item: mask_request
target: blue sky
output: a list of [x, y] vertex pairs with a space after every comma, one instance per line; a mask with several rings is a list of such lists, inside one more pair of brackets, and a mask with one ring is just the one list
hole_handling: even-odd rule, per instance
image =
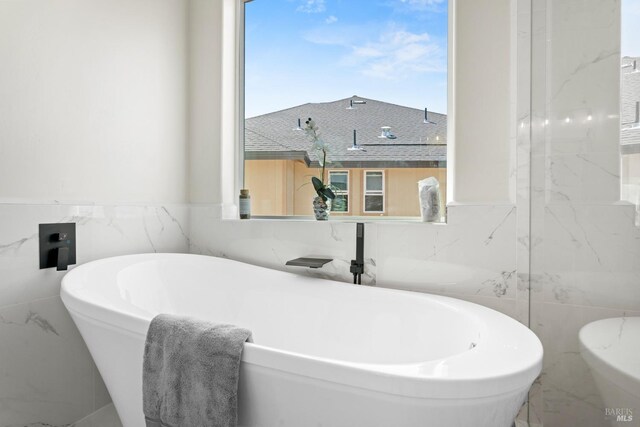
[[622, 0], [621, 6], [622, 8], [622, 38], [622, 45], [621, 50], [622, 56], [640, 56], [640, 27], [638, 24], [640, 21], [640, 0]]
[[246, 4], [246, 116], [250, 117], [291, 107], [305, 103], [331, 101], [356, 95], [412, 107], [446, 113], [447, 97], [447, 0], [255, 0]]

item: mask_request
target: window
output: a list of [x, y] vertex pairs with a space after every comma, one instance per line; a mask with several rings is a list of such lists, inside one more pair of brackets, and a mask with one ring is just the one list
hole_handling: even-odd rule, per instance
[[[621, 5], [621, 16], [622, 20], [621, 31], [621, 42], [620, 111], [621, 177], [621, 199], [636, 205], [636, 209], [640, 212], [640, 40], [638, 36], [640, 32], [637, 24], [640, 11], [633, 0], [622, 0]], [[640, 215], [636, 215], [636, 225], [640, 226]]]
[[[336, 196], [330, 208], [337, 216], [357, 216], [376, 214], [380, 216], [420, 217], [417, 181], [433, 176], [439, 181], [441, 193], [446, 193], [448, 60], [448, 0], [420, 1], [390, 0], [374, 2], [370, 0], [253, 0], [244, 2], [244, 51], [240, 54], [244, 118], [243, 143], [244, 174], [242, 186], [250, 190], [253, 216], [313, 216], [314, 177], [332, 188]], [[316, 140], [304, 129], [310, 117], [317, 124], [319, 135]]]
[[383, 213], [385, 204], [384, 171], [364, 171], [364, 213]]
[[329, 171], [329, 183], [331, 188], [337, 197], [332, 201], [331, 210], [333, 212], [349, 213], [349, 175], [348, 171]]

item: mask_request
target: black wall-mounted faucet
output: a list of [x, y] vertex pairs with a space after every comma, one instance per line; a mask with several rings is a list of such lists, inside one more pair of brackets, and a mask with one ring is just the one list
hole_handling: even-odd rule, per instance
[[356, 259], [351, 261], [350, 271], [353, 275], [353, 283], [360, 285], [361, 283], [361, 276], [364, 272], [364, 223], [356, 223]]
[[68, 265], [76, 264], [76, 234], [75, 223], [59, 223], [55, 224], [39, 224], [40, 269], [55, 267], [57, 271], [63, 271], [68, 269]]

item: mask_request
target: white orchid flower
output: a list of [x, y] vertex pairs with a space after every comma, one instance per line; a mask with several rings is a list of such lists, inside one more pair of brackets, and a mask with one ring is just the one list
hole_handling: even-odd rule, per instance
[[315, 122], [315, 121], [310, 118], [306, 121], [305, 122], [305, 131], [308, 133], [317, 133], [318, 129], [319, 129]]
[[318, 160], [319, 165], [323, 168], [321, 181], [324, 183], [324, 169], [326, 164], [331, 163], [329, 159], [327, 159], [327, 154], [330, 152], [329, 147], [320, 137], [319, 128], [314, 120], [309, 118], [305, 122], [305, 126], [304, 130], [306, 135], [312, 140], [312, 146], [316, 153]]

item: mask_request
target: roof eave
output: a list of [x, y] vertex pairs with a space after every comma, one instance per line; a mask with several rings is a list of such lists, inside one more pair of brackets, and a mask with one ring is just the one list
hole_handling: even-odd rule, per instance
[[310, 166], [311, 162], [306, 151], [245, 151], [244, 156], [245, 160], [299, 160], [304, 161], [307, 166]]

